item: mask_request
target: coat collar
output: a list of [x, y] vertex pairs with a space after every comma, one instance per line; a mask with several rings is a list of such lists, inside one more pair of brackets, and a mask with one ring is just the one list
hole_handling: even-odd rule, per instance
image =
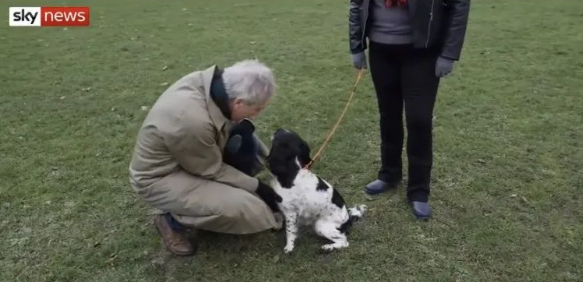
[[208, 110], [212, 121], [216, 128], [220, 131], [224, 133], [228, 132], [230, 130], [232, 122], [224, 116], [217, 104], [214, 101], [210, 95], [211, 83], [217, 66], [213, 64], [213, 66], [203, 71], [202, 72], [203, 81], [204, 85], [204, 92]]

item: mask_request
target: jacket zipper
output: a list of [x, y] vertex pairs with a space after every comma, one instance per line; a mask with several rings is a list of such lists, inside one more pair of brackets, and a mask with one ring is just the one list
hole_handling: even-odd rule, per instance
[[428, 48], [429, 40], [430, 42], [431, 30], [431, 26], [433, 18], [434, 6], [434, 4], [435, 0], [432, 0], [431, 6], [430, 17], [428, 27], [427, 38], [425, 46], [425, 48]]

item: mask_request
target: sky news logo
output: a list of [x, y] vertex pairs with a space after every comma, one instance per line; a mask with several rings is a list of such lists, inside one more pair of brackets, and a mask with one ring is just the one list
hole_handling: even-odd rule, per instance
[[89, 7], [9, 7], [9, 26], [20, 27], [37, 27], [60, 26], [89, 26], [90, 16]]

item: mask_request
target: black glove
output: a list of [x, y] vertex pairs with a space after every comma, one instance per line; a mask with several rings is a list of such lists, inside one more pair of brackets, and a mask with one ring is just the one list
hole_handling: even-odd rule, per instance
[[258, 186], [256, 190], [256, 194], [270, 207], [272, 211], [279, 211], [279, 209], [277, 203], [281, 203], [283, 201], [282, 200], [281, 196], [276, 193], [272, 188], [261, 181], [260, 180]]

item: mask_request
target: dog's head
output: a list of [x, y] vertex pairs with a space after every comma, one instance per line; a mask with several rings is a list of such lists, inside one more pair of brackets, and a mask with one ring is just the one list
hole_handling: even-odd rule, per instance
[[297, 175], [298, 171], [311, 162], [310, 153], [310, 148], [307, 142], [302, 139], [298, 134], [292, 131], [280, 128], [276, 130], [272, 136], [272, 143], [267, 162], [270, 171], [278, 180], [283, 187], [289, 188], [293, 185], [293, 181]]

